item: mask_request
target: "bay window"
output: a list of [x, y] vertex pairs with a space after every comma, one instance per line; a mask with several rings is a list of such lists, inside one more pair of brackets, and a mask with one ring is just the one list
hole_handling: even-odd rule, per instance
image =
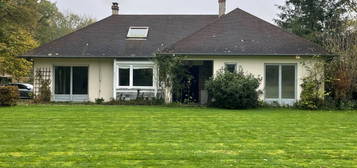
[[150, 88], [154, 87], [154, 65], [152, 64], [141, 64], [137, 63], [139, 64], [118, 64], [118, 87], [123, 88]]

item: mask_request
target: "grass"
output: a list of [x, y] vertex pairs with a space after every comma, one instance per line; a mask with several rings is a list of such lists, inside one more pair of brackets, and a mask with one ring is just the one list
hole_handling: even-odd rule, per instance
[[56, 167], [60, 168], [73, 167], [78, 168], [101, 167], [105, 168], [146, 167], [200, 167], [204, 168], [215, 167], [317, 167], [327, 168], [344, 167], [348, 168], [357, 167], [357, 111], [342, 112], [332, 111], [318, 111], [314, 112], [283, 109], [265, 109], [236, 111], [205, 108], [183, 107], [116, 106], [74, 105], [35, 105], [0, 108], [0, 168], [49, 168]]

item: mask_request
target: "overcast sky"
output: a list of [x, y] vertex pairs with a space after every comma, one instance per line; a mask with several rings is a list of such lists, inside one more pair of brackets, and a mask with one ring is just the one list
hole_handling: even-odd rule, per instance
[[[62, 12], [70, 12], [75, 13], [81, 15], [86, 15], [100, 20], [111, 15], [111, 10], [110, 8], [113, 1], [119, 2], [120, 14], [218, 14], [218, 0], [49, 0], [56, 3]], [[279, 12], [276, 6], [283, 4], [285, 0], [227, 0], [227, 12], [228, 12], [238, 7], [263, 19], [272, 23], [273, 23], [273, 20]]]

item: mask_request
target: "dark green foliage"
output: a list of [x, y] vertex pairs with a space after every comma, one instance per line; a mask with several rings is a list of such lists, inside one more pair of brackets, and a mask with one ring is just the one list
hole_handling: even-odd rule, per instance
[[211, 105], [215, 107], [231, 109], [243, 109], [254, 108], [258, 107], [259, 103], [258, 96], [259, 98], [259, 91], [257, 91], [260, 84], [261, 79], [256, 78], [250, 74], [246, 74], [242, 71], [235, 73], [221, 71], [215, 76], [217, 77], [212, 78], [206, 83], [206, 87], [208, 91], [209, 96], [212, 100]]
[[0, 86], [0, 106], [14, 106], [16, 105], [18, 100], [19, 100], [19, 92], [17, 87], [11, 86]]
[[357, 1], [353, 0], [287, 0], [283, 6], [279, 6], [281, 13], [279, 14], [279, 18], [275, 20], [278, 25], [284, 29], [291, 32], [308, 39], [316, 42], [321, 43], [322, 41], [320, 37], [322, 33], [331, 32], [340, 32], [344, 31], [344, 25], [348, 20], [352, 13], [356, 14], [357, 6]]
[[95, 104], [103, 104], [105, 100], [102, 98], [96, 98], [95, 100]]
[[304, 78], [303, 80], [303, 84], [301, 84], [301, 87], [302, 89], [300, 101], [297, 103], [297, 107], [303, 109], [316, 110], [321, 108], [323, 104], [323, 98], [320, 93], [320, 87], [323, 83], [323, 81], [316, 80], [311, 78]]

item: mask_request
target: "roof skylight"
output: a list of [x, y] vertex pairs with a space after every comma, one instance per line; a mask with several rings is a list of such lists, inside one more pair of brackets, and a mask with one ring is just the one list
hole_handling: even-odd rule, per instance
[[137, 27], [131, 26], [133, 27], [129, 27], [129, 32], [128, 30], [127, 38], [143, 39], [147, 38], [149, 29], [149, 27]]

